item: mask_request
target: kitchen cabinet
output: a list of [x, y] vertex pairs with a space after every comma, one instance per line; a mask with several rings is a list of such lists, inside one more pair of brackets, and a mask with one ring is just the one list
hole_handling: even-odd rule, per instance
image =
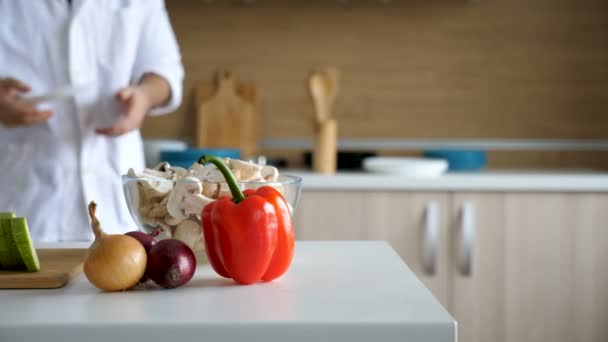
[[361, 240], [365, 238], [365, 228], [363, 224], [365, 205], [365, 193], [361, 192], [310, 192], [301, 197], [295, 216], [294, 234], [297, 240]]
[[[473, 342], [608, 341], [608, 326], [604, 323], [608, 314], [608, 245], [608, 193], [574, 193], [476, 192], [344, 191], [316, 191], [304, 193], [296, 218], [296, 235], [298, 239], [387, 240], [440, 301], [458, 321], [459, 341]], [[430, 239], [429, 230], [439, 232], [437, 239]], [[437, 253], [429, 253], [434, 245]]]
[[[608, 328], [605, 323], [608, 312], [608, 268], [602, 266], [608, 258], [608, 194], [518, 193], [500, 194], [453, 194], [452, 199], [452, 216], [457, 222], [450, 226], [452, 254], [455, 258], [449, 270], [449, 309], [459, 322], [459, 341], [474, 341], [537, 342], [544, 341], [564, 342], [579, 341], [608, 341]], [[464, 272], [459, 256], [463, 247], [461, 232], [467, 224], [473, 226], [474, 236], [471, 273]], [[470, 222], [464, 219], [468, 205]]]
[[533, 342], [538, 341], [608, 341], [608, 327], [605, 322], [608, 315], [608, 267], [604, 266], [608, 258], [608, 194], [506, 194], [505, 199], [505, 270], [504, 315], [507, 341]]
[[487, 341], [500, 342], [504, 341], [504, 307], [503, 296], [505, 283], [504, 222], [504, 195], [491, 193], [458, 193], [451, 196], [450, 203], [449, 243], [446, 247], [450, 256], [448, 269], [449, 289], [449, 301], [443, 303], [458, 321], [459, 327], [459, 341], [470, 342], [483, 342]]
[[295, 234], [297, 239], [305, 240], [387, 240], [441, 303], [447, 301], [447, 254], [440, 249], [447, 241], [447, 213], [448, 195], [438, 193], [384, 192], [307, 192], [301, 199], [295, 218]]

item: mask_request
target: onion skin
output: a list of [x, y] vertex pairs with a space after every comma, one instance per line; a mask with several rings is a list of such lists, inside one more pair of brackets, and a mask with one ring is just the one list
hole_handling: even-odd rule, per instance
[[[140, 242], [146, 251], [147, 256], [149, 253], [151, 248], [155, 245], [157, 241], [155, 236], [158, 236], [159, 230], [157, 230], [151, 234], [147, 234], [140, 231], [132, 231], [124, 234], [130, 236], [134, 238]], [[149, 279], [145, 273], [139, 281], [141, 283], [146, 283]]]
[[144, 275], [147, 258], [145, 250], [139, 241], [131, 237], [123, 235], [109, 235], [101, 240], [97, 247], [91, 250], [84, 264], [84, 272], [88, 280], [96, 287], [105, 291], [120, 291], [129, 289], [135, 286]]
[[103, 232], [95, 215], [96, 204], [92, 201], [89, 207], [89, 213], [91, 217], [92, 224], [91, 225], [96, 237], [95, 241], [89, 249], [84, 264], [84, 273], [88, 280], [96, 287], [105, 291], [120, 291], [129, 289], [135, 286], [143, 276], [146, 269], [147, 259], [147, 254], [145, 249], [139, 241], [131, 236], [119, 234], [113, 235], [109, 235]]
[[177, 239], [166, 239], [158, 242], [153, 246], [148, 256], [146, 275], [158, 285], [165, 288], [175, 288], [184, 285], [192, 279], [196, 269], [196, 259], [192, 250], [188, 245]]
[[138, 240], [146, 250], [146, 253], [149, 253], [151, 248], [156, 244], [157, 240], [151, 234], [147, 234], [140, 231], [130, 231], [132, 232], [125, 233], [125, 235], [130, 236]]

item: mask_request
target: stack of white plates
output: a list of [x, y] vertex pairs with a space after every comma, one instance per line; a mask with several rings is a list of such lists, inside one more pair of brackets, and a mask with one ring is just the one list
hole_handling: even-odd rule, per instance
[[437, 177], [445, 173], [448, 168], [448, 161], [441, 159], [419, 158], [411, 157], [368, 157], [363, 162], [363, 166], [364, 170], [371, 172], [424, 178]]

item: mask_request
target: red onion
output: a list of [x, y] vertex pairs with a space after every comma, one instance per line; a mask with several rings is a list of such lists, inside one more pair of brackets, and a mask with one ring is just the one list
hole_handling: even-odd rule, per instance
[[152, 247], [156, 244], [157, 240], [155, 238], [156, 235], [148, 234], [145, 233], [140, 231], [132, 231], [124, 234], [132, 237], [136, 239], [142, 244], [145, 249], [148, 255]]
[[173, 288], [181, 286], [189, 282], [195, 273], [196, 265], [196, 260], [193, 252], [191, 248], [180, 240], [174, 239], [166, 239], [158, 242], [153, 246], [148, 255], [146, 275], [158, 285], [167, 288]]
[[[132, 231], [124, 234], [130, 236], [134, 238], [140, 242], [143, 246], [145, 250], [147, 255], [149, 255], [151, 248], [157, 243], [156, 236], [158, 236], [158, 230], [157, 230], [149, 234], [139, 231]], [[145, 283], [149, 278], [145, 272], [142, 278], [138, 281], [141, 283]]]

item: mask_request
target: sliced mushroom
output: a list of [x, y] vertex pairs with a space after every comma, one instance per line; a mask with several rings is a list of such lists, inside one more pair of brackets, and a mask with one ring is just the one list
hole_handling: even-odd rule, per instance
[[194, 163], [188, 170], [188, 176], [192, 176], [198, 179], [203, 179], [205, 174], [208, 172], [205, 167], [205, 166], [198, 163]]
[[268, 165], [261, 168], [261, 175], [264, 180], [268, 182], [274, 182], [278, 180], [279, 172], [277, 168], [273, 166]]
[[174, 178], [178, 180], [188, 175], [188, 170], [184, 168], [176, 166], [173, 166], [168, 168], [168, 171], [172, 173], [174, 177]]
[[168, 180], [171, 178], [166, 178], [168, 173], [155, 171], [158, 174], [146, 173], [136, 173], [133, 169], [129, 169], [128, 176], [138, 179], [137, 183], [141, 191], [142, 188], [145, 192], [146, 197], [162, 197], [166, 194], [173, 189], [173, 182]]
[[160, 225], [161, 221], [160, 219], [150, 217], [147, 215], [140, 214], [140, 217], [143, 224], [150, 227], [157, 227]]
[[240, 177], [238, 179], [241, 181], [259, 181], [263, 179], [261, 172], [262, 166], [253, 163], [235, 159], [229, 159], [229, 165], [233, 173], [239, 172]]
[[196, 178], [200, 180], [205, 180], [209, 179], [214, 171], [219, 171], [213, 164], [203, 165], [198, 163], [194, 163], [189, 169], [188, 171], [188, 175]]
[[167, 207], [169, 215], [176, 219], [184, 220], [191, 215], [200, 215], [204, 206], [213, 201], [213, 199], [206, 197], [202, 195], [202, 186], [200, 181], [194, 177], [190, 176], [187, 176], [176, 182], [174, 189], [170, 192]]
[[157, 235], [156, 239], [160, 241], [161, 240], [166, 239], [174, 237], [173, 236], [172, 228], [169, 226], [165, 224], [161, 223], [158, 227], [162, 229], [161, 230], [159, 234]]
[[225, 179], [222, 173], [217, 169], [215, 169], [209, 174], [209, 178], [207, 179], [206, 180], [210, 182], [220, 183], [225, 182]]
[[204, 252], [205, 250], [205, 240], [206, 239], [202, 238], [197, 240], [192, 249], [193, 252], [196, 257], [196, 263], [199, 264], [208, 263], [207, 256]]
[[173, 178], [171, 172], [167, 171], [163, 171], [147, 168], [145, 168], [143, 172], [144, 176], [148, 176], [160, 178], [165, 179], [171, 179]]
[[152, 170], [157, 171], [163, 173], [165, 178], [174, 179], [174, 180], [179, 179], [187, 175], [188, 171], [188, 170], [182, 167], [176, 166], [172, 166], [167, 162], [162, 162], [153, 167]]
[[228, 196], [232, 197], [232, 194], [229, 187], [227, 183], [220, 183], [218, 195], [218, 198], [224, 196]]
[[[129, 190], [128, 195], [133, 196], [130, 200], [131, 205], [137, 209], [141, 220], [144, 224], [155, 227], [158, 223], [158, 218], [162, 218], [163, 214], [156, 212], [163, 209], [159, 206], [167, 196], [173, 187], [173, 182], [165, 179], [154, 176], [144, 176], [143, 178], [139, 179], [135, 182], [130, 182], [127, 186], [134, 187]], [[129, 170], [129, 175], [131, 176], [135, 175], [134, 170]]]
[[207, 197], [206, 197], [201, 194], [197, 194], [195, 195], [187, 196], [184, 198], [182, 211], [188, 218], [190, 215], [194, 215], [200, 217], [203, 208], [208, 204], [215, 200]]
[[202, 228], [199, 222], [188, 219], [180, 223], [175, 229], [174, 233], [173, 238], [180, 240], [186, 244], [192, 249], [193, 249], [197, 241], [202, 240]]
[[168, 162], [164, 161], [166, 162], [162, 162], [154, 166], [152, 169], [158, 171], [163, 172], [168, 171], [168, 170], [171, 166]]
[[164, 222], [169, 226], [176, 226], [180, 223], [186, 219], [180, 218], [175, 218], [173, 217], [169, 214], [167, 214], [164, 218]]
[[[241, 181], [243, 178], [242, 174], [242, 170], [241, 169], [237, 169], [235, 170], [231, 170], [234, 176], [237, 181]], [[224, 178], [222, 174], [222, 182], [225, 182], [225, 176]]]
[[142, 197], [141, 202], [148, 203], [152, 201], [156, 202], [160, 202], [173, 188], [173, 182], [164, 180], [160, 181], [158, 180], [142, 179], [137, 182], [138, 186], [139, 193]]
[[161, 218], [167, 215], [168, 212], [167, 207], [168, 200], [169, 196], [165, 196], [161, 201], [162, 202], [154, 203], [148, 212], [148, 216], [154, 218]]
[[207, 182], [203, 182], [202, 185], [203, 190], [202, 191], [202, 195], [207, 197], [210, 198], [217, 199], [219, 194], [220, 186], [221, 185], [217, 183]]
[[[205, 166], [198, 164], [198, 166], [193, 166], [189, 171], [191, 175], [200, 180], [205, 184], [209, 183], [211, 184], [215, 183], [218, 184], [226, 181], [223, 175], [215, 165], [209, 164]], [[235, 173], [235, 177], [238, 181], [239, 173]], [[207, 187], [204, 192], [208, 192], [210, 191]]]

